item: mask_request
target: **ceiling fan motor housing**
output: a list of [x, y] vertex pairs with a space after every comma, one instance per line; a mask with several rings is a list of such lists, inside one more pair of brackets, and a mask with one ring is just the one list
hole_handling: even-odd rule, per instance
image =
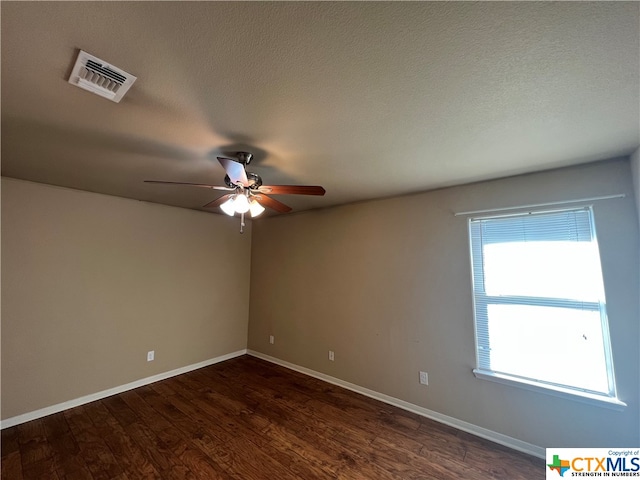
[[247, 177], [251, 185], [250, 186], [251, 189], [255, 189], [259, 188], [262, 184], [262, 178], [257, 174], [251, 172], [247, 172]]
[[[255, 189], [259, 188], [262, 184], [262, 178], [257, 174], [250, 172], [245, 172], [249, 183], [248, 189]], [[230, 177], [227, 175], [225, 175], [224, 180], [225, 185], [230, 188], [235, 188], [236, 186], [231, 181]]]

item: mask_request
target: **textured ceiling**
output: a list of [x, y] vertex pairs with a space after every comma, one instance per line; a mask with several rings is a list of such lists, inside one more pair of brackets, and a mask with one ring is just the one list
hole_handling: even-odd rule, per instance
[[[145, 179], [221, 184], [224, 173], [214, 156], [247, 147], [257, 155], [248, 170], [258, 172], [268, 184], [314, 184], [326, 187], [326, 197], [276, 196], [299, 211], [627, 155], [640, 145], [639, 123], [640, 93], [639, 2], [488, 2], [2, 2], [1, 6], [2, 114], [2, 175], [195, 209], [219, 195], [211, 190], [144, 184]], [[67, 79], [80, 48], [139, 78], [119, 105], [69, 85]]]

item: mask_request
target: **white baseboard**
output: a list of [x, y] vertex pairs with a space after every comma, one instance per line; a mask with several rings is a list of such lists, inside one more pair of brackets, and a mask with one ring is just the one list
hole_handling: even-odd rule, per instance
[[410, 403], [307, 368], [296, 365], [256, 351], [244, 349], [227, 354], [132, 382], [116, 387], [9, 418], [0, 422], [0, 429], [7, 428], [98, 400], [175, 376], [246, 354], [253, 356], [347, 389], [366, 396], [414, 413], [516, 450], [541, 458], [545, 458], [545, 449], [541, 447], [507, 436]]
[[156, 382], [224, 361], [233, 358], [246, 354], [248, 350], [244, 349], [200, 362], [132, 382], [78, 398], [9, 418], [0, 422], [0, 429], [4, 429], [10, 427], [43, 417], [85, 404]]
[[513, 449], [539, 458], [545, 458], [545, 449], [541, 447], [480, 427], [475, 425], [407, 402], [342, 380], [304, 367], [299, 366], [259, 352], [248, 349], [247, 354], [330, 383], [383, 402], [436, 421]]

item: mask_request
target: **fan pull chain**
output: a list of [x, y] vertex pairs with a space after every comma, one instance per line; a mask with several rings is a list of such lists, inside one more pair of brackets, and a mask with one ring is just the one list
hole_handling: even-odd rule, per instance
[[245, 212], [241, 213], [241, 218], [240, 233], [243, 234], [244, 232], [245, 222], [244, 220], [245, 216]]

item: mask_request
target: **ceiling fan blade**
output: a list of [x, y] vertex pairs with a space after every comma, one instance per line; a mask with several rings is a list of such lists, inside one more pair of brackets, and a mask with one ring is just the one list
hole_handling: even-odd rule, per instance
[[320, 186], [294, 185], [262, 185], [257, 190], [262, 193], [273, 194], [287, 194], [310, 195], [319, 195], [321, 196], [325, 194], [325, 189]]
[[233, 184], [239, 184], [245, 187], [249, 185], [244, 165], [232, 159], [221, 157], [216, 157], [225, 170], [226, 173]]
[[274, 210], [278, 212], [284, 213], [291, 212], [292, 208], [278, 201], [263, 194], [255, 194], [251, 196], [256, 199], [259, 203]]
[[150, 180], [144, 180], [145, 183], [163, 184], [176, 185], [182, 185], [219, 190], [228, 191], [232, 191], [236, 189], [231, 188], [224, 186], [218, 186], [214, 185], [193, 183], [181, 182], [164, 181]]
[[218, 207], [228, 199], [232, 197], [234, 195], [232, 194], [225, 194], [227, 195], [223, 195], [216, 199], [202, 206], [204, 207], [201, 208], [211, 208]]

